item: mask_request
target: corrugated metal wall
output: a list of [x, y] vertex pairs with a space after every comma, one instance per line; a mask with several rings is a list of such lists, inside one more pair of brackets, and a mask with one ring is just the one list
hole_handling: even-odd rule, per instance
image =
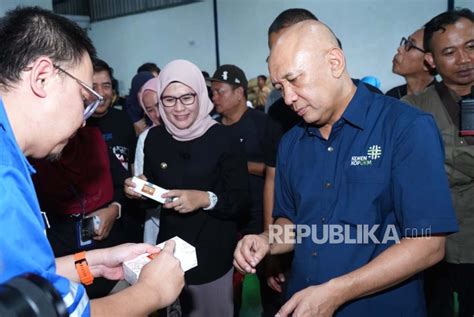
[[76, 15], [81, 15], [90, 16], [89, 3], [91, 1], [77, 0], [56, 0], [54, 1], [53, 2], [53, 10], [54, 12], [59, 14]]
[[199, 0], [57, 0], [53, 2], [54, 13], [72, 15], [83, 15], [90, 16], [91, 21], [95, 21], [109, 19], [121, 16], [135, 14], [147, 11], [157, 10], [170, 7], [188, 4], [195, 2], [199, 2]]

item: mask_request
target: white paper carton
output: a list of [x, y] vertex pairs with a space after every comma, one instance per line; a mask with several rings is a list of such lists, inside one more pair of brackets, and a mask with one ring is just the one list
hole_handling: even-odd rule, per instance
[[[180, 262], [182, 270], [185, 272], [197, 266], [198, 265], [195, 247], [194, 247], [185, 241], [180, 238], [176, 236], [170, 240], [174, 240], [176, 245], [175, 248], [174, 255]], [[145, 265], [151, 261], [150, 254], [146, 253], [131, 260], [123, 262], [123, 267], [125, 280], [131, 284], [133, 284], [137, 282], [140, 272], [144, 265]], [[163, 249], [165, 242], [158, 245], [161, 249]]]
[[133, 188], [134, 191], [163, 204], [165, 203], [166, 199], [161, 197], [161, 195], [169, 191], [156, 185], [148, 182], [137, 177], [133, 177], [132, 181], [136, 184], [136, 188]]
[[135, 284], [137, 281], [140, 273], [143, 266], [150, 262], [151, 260], [148, 256], [150, 255], [148, 254], [142, 254], [134, 259], [124, 262], [123, 265], [124, 277], [127, 282], [131, 284]]

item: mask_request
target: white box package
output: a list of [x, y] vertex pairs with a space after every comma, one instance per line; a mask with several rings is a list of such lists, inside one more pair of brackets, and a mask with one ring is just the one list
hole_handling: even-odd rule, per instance
[[132, 181], [136, 184], [136, 188], [133, 188], [134, 191], [154, 200], [164, 204], [166, 199], [161, 197], [161, 195], [169, 191], [156, 185], [148, 182], [137, 177], [133, 177]]
[[[197, 266], [198, 265], [195, 247], [194, 247], [185, 241], [175, 235], [171, 240], [175, 241], [176, 246], [175, 247], [174, 255], [180, 262], [182, 270], [185, 272]], [[151, 261], [150, 254], [146, 253], [123, 263], [124, 276], [126, 281], [131, 284], [133, 284], [137, 282], [140, 272], [144, 265], [145, 265]], [[163, 249], [165, 242], [158, 245], [161, 249]]]

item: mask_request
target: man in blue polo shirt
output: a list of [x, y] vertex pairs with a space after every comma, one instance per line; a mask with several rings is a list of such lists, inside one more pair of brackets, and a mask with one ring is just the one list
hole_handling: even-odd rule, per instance
[[444, 254], [445, 234], [458, 231], [443, 165], [443, 150], [439, 134], [431, 116], [392, 99], [372, 93], [363, 85], [354, 86], [346, 69], [345, 58], [333, 32], [325, 25], [316, 21], [305, 21], [286, 28], [272, 48], [269, 60], [270, 77], [276, 88], [281, 90], [286, 103], [305, 120], [284, 135], [280, 145], [276, 169], [274, 218], [275, 224], [271, 231], [260, 235], [250, 235], [243, 238], [236, 248], [234, 265], [242, 272], [254, 272], [256, 264], [268, 253], [274, 254], [295, 251], [288, 291], [289, 299], [279, 312], [277, 316], [426, 316], [421, 277], [419, 272], [441, 260]]

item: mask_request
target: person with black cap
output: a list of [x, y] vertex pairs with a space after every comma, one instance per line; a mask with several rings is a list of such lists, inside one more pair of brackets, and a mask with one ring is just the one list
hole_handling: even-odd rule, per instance
[[238, 67], [234, 65], [222, 65], [215, 72], [211, 79], [212, 85], [212, 100], [215, 106], [215, 110], [221, 116], [218, 119], [222, 124], [231, 128], [234, 136], [244, 146], [247, 158], [248, 171], [250, 175], [250, 187], [252, 198], [252, 206], [250, 212], [250, 218], [241, 231], [244, 235], [250, 232], [261, 232], [263, 228], [262, 225], [262, 197], [264, 168], [263, 157], [264, 129], [267, 122], [267, 118], [265, 114], [247, 107], [247, 87], [248, 81], [243, 71]]
[[[215, 106], [215, 110], [221, 116], [216, 120], [229, 127], [235, 139], [239, 141], [243, 145], [246, 156], [249, 176], [249, 187], [251, 199], [251, 204], [248, 211], [241, 218], [241, 224], [239, 233], [243, 235], [260, 233], [263, 232], [263, 196], [264, 174], [265, 167], [264, 162], [264, 151], [267, 138], [265, 135], [265, 128], [268, 131], [275, 131], [275, 123], [263, 112], [247, 107], [247, 86], [248, 82], [244, 72], [238, 67], [234, 65], [222, 65], [216, 70], [211, 79], [212, 85], [212, 100]], [[239, 305], [239, 291], [234, 291], [237, 296], [234, 300], [234, 306], [238, 311]], [[263, 278], [261, 285], [266, 286]]]

